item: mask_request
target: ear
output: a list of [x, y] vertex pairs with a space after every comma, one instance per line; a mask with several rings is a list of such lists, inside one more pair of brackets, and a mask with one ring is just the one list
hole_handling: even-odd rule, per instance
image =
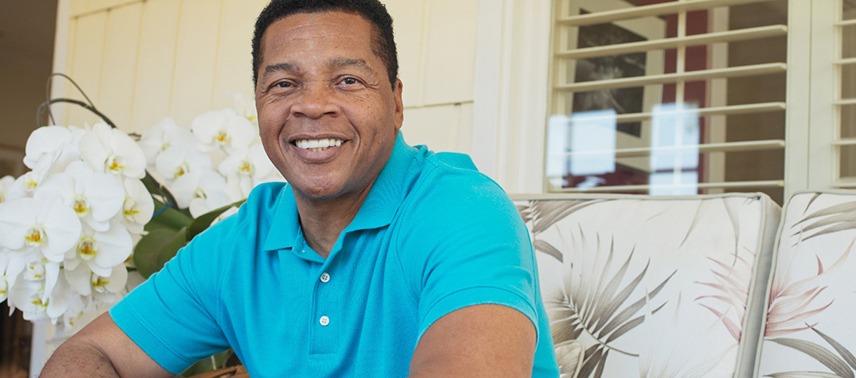
[[393, 92], [394, 92], [395, 110], [395, 114], [396, 130], [400, 129], [403, 123], [404, 117], [404, 110], [402, 97], [403, 85], [400, 79], [397, 79], [395, 85]]

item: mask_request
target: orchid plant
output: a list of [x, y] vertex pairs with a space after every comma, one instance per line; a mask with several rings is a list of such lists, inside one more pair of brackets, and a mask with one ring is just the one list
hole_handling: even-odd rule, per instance
[[6, 300], [12, 311], [19, 309], [27, 320], [49, 319], [55, 324], [71, 329], [86, 315], [101, 313], [127, 293], [129, 272], [147, 277], [158, 270], [188, 241], [218, 219], [231, 213], [247, 196], [253, 187], [263, 182], [283, 180], [262, 149], [252, 108], [245, 106], [238, 109], [223, 109], [199, 114], [186, 129], [167, 117], [141, 135], [130, 135], [112, 127], [108, 122], [82, 127], [45, 126], [35, 129], [26, 143], [24, 163], [30, 170], [18, 178], [8, 176], [0, 179], [0, 302]]

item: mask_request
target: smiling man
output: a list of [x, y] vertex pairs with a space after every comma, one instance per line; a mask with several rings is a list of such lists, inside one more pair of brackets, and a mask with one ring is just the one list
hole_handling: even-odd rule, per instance
[[171, 376], [199, 359], [231, 347], [254, 377], [307, 377], [340, 376], [378, 377], [425, 376], [448, 377], [558, 376], [548, 322], [540, 297], [535, 260], [528, 234], [512, 203], [497, 184], [478, 172], [466, 155], [438, 153], [406, 144], [400, 131], [403, 122], [402, 83], [398, 78], [392, 19], [377, 0], [275, 0], [259, 15], [253, 42], [253, 63], [260, 132], [267, 154], [288, 182], [258, 186], [238, 213], [199, 235], [159, 272], [59, 348], [43, 371], [45, 376]]

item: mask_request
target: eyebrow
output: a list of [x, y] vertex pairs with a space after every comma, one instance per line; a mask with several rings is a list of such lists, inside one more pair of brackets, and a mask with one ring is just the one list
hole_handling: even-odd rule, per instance
[[350, 58], [343, 58], [336, 58], [332, 59], [328, 62], [328, 66], [332, 68], [354, 67], [355, 66], [374, 75], [374, 71], [368, 64], [364, 59]]
[[264, 80], [271, 74], [279, 71], [292, 72], [296, 72], [300, 70], [296, 65], [289, 63], [277, 63], [279, 64], [274, 64], [266, 66], [262, 78]]
[[[330, 59], [326, 65], [330, 68], [356, 67], [370, 74], [375, 75], [375, 72], [364, 59], [339, 57], [337, 58]], [[283, 71], [293, 73], [300, 72], [301, 70], [299, 66], [291, 63], [284, 62], [282, 63], [272, 64], [265, 67], [262, 79], [263, 80], [273, 73]]]

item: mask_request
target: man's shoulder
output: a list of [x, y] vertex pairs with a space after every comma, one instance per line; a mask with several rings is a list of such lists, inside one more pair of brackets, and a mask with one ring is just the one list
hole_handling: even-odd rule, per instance
[[462, 198], [468, 198], [473, 199], [473, 195], [482, 199], [503, 200], [509, 198], [502, 187], [487, 175], [479, 171], [472, 159], [467, 154], [451, 152], [439, 152], [426, 157], [422, 174], [416, 188], [417, 194], [420, 188], [423, 195], [453, 197], [449, 199]]
[[442, 152], [426, 156], [424, 166], [419, 178], [408, 194], [400, 214], [401, 225], [407, 230], [407, 225], [420, 225], [416, 228], [431, 224], [438, 228], [479, 227], [491, 227], [495, 223], [515, 223], [516, 211], [510, 199], [502, 187], [491, 178], [478, 170], [468, 155], [457, 153]]

